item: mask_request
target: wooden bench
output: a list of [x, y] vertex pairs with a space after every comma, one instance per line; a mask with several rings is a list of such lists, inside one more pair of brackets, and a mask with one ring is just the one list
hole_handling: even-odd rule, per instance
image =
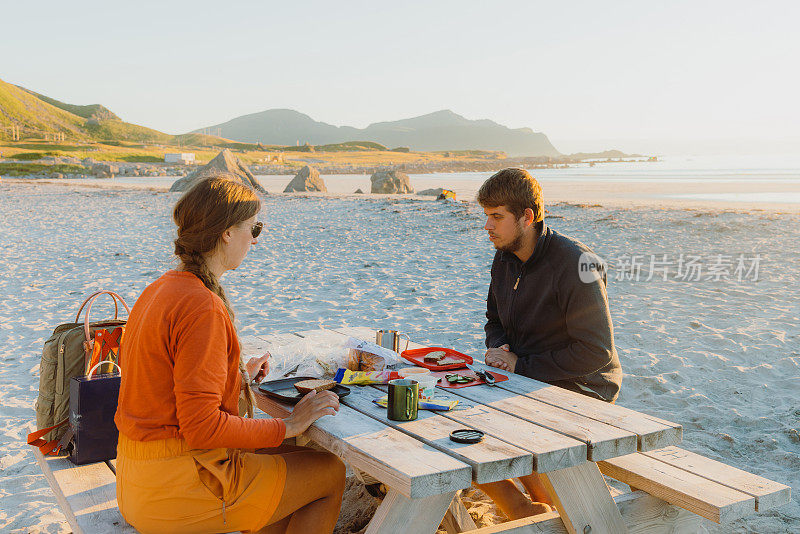
[[[647, 525], [646, 532], [693, 530], [698, 515], [718, 523], [727, 523], [751, 514], [780, 506], [790, 501], [790, 487], [673, 446], [647, 452], [631, 454], [597, 463], [603, 474], [640, 489], [631, 493], [617, 494], [613, 497], [631, 533], [640, 531], [635, 525]], [[101, 532], [136, 533], [135, 529], [125, 521], [118, 509], [116, 499], [114, 461], [77, 466], [65, 458], [43, 457], [39, 450], [33, 450], [36, 458], [74, 534]], [[476, 534], [539, 532], [566, 533], [563, 521], [556, 512], [473, 530], [474, 525], [457, 497], [453, 501], [443, 524], [448, 532], [469, 532]], [[682, 508], [676, 517], [669, 504]]]
[[124, 520], [118, 508], [116, 496], [116, 479], [113, 461], [77, 466], [64, 457], [44, 457], [38, 449], [34, 448], [34, 454], [74, 534], [89, 534], [109, 532], [136, 533], [135, 529]]
[[644, 491], [669, 503], [683, 508], [717, 523], [727, 523], [751, 514], [786, 504], [790, 501], [790, 487], [761, 477], [674, 446], [641, 453], [636, 453], [598, 462], [601, 472], [605, 475]]

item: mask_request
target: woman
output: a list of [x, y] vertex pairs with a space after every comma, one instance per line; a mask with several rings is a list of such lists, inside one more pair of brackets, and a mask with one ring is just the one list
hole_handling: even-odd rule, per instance
[[[143, 533], [256, 531], [269, 532], [332, 532], [338, 517], [344, 485], [344, 465], [332, 454], [289, 445], [277, 448], [285, 438], [297, 436], [323, 415], [335, 415], [340, 403], [333, 392], [309, 393], [297, 404], [292, 414], [284, 419], [255, 419], [239, 417], [240, 390], [251, 394], [240, 372], [240, 346], [234, 326], [234, 314], [219, 281], [223, 273], [239, 266], [262, 228], [256, 218], [261, 203], [251, 188], [219, 177], [202, 181], [185, 194], [174, 207], [173, 217], [178, 229], [174, 246], [181, 266], [166, 273], [144, 290], [131, 312], [122, 344], [122, 382], [115, 421], [120, 432], [117, 462], [117, 493], [119, 508], [128, 522]], [[254, 361], [254, 375], [261, 374], [260, 361]]]

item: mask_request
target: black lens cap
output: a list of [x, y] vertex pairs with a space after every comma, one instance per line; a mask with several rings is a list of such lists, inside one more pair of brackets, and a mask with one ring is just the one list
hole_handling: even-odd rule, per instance
[[481, 442], [484, 436], [484, 432], [472, 429], [459, 429], [451, 432], [450, 437], [451, 440], [458, 443], [472, 444]]

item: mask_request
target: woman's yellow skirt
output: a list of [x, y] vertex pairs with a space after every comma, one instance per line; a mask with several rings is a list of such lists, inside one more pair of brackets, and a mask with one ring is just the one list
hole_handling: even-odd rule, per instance
[[141, 533], [215, 533], [235, 531], [255, 531], [265, 526], [270, 520], [278, 505], [284, 489], [286, 477], [286, 463], [280, 455], [259, 454], [242, 450], [221, 448], [207, 450], [189, 449], [183, 439], [169, 439], [144, 442], [130, 440], [120, 433], [117, 460], [117, 499], [122, 516]]

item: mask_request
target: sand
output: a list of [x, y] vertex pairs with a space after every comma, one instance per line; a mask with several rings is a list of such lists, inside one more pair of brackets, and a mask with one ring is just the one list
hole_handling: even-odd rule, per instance
[[[780, 509], [751, 516], [723, 528], [707, 522], [710, 532], [792, 532], [800, 523], [800, 298], [800, 216], [796, 210], [766, 203], [747, 213], [741, 203], [688, 204], [680, 199], [627, 198], [625, 186], [595, 197], [586, 192], [590, 184], [560, 192], [546, 184], [550, 226], [583, 241], [611, 263], [609, 293], [617, 346], [625, 374], [619, 404], [684, 424], [684, 448], [793, 486], [793, 501]], [[474, 203], [424, 202], [410, 198], [294, 196], [270, 195], [264, 201], [265, 234], [239, 269], [223, 277], [244, 335], [347, 325], [401, 328], [419, 342], [453, 347], [474, 356], [482, 354], [485, 297], [493, 251], [482, 229], [482, 213]], [[56, 325], [71, 319], [83, 296], [96, 289], [115, 289], [132, 304], [144, 287], [172, 265], [170, 209], [178, 195], [112, 185], [112, 189], [4, 180], [0, 185], [0, 384], [0, 532], [66, 532], [70, 531], [24, 440], [34, 414], [41, 346]], [[706, 267], [720, 254], [733, 257], [761, 254], [758, 279], [683, 280], [670, 276], [619, 277], [630, 256], [699, 256]], [[484, 523], [502, 519], [479, 494], [470, 499], [470, 509]], [[357, 181], [341, 182], [351, 193]]]

